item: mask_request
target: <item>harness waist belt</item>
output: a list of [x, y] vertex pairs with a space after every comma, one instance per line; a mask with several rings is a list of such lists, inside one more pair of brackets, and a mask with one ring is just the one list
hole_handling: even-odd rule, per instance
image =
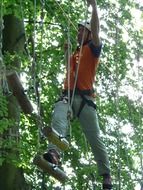
[[[77, 88], [75, 90], [75, 94], [78, 95], [92, 95], [94, 93], [94, 89], [81, 90]], [[68, 90], [64, 90], [63, 93], [65, 95], [67, 95], [68, 94]], [[73, 90], [70, 90], [70, 95], [72, 95], [73, 94]]]

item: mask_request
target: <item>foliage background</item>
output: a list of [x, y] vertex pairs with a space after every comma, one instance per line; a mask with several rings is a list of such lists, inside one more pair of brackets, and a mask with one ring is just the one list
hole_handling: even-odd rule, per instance
[[[111, 164], [114, 189], [120, 189], [124, 190], [133, 189], [138, 185], [142, 183], [143, 173], [143, 143], [143, 121], [142, 117], [143, 113], [143, 100], [142, 96], [143, 88], [143, 68], [142, 64], [143, 58], [143, 13], [143, 4], [133, 0], [102, 0], [97, 2], [99, 13], [101, 29], [101, 36], [103, 44], [103, 49], [101, 57], [101, 63], [98, 69], [95, 86], [97, 93], [96, 101], [98, 106], [98, 112], [102, 136], [108, 150]], [[61, 92], [65, 66], [64, 49], [64, 43], [70, 39], [71, 47], [71, 51], [74, 51], [76, 47], [76, 39], [77, 25], [78, 21], [86, 18], [86, 7], [84, 1], [52, 0], [31, 1], [31, 0], [24, 1], [20, 0], [3, 0], [3, 14], [13, 14], [24, 21], [26, 41], [26, 47], [25, 54], [21, 57], [21, 71], [22, 81], [28, 95], [32, 102], [36, 112], [40, 112], [44, 124], [48, 126], [51, 120], [53, 106], [58, 97]], [[63, 156], [63, 162], [64, 168], [70, 176], [69, 181], [63, 187], [55, 180], [39, 171], [32, 163], [34, 155], [38, 152], [43, 153], [46, 149], [48, 140], [39, 138], [39, 132], [35, 121], [32, 116], [25, 116], [22, 112], [21, 114], [19, 130], [20, 136], [19, 150], [20, 154], [20, 160], [11, 157], [10, 161], [14, 161], [17, 167], [24, 167], [25, 178], [27, 183], [31, 189], [73, 189], [94, 189], [96, 180], [97, 189], [101, 189], [101, 180], [96, 171], [96, 165], [89, 147], [82, 133], [77, 121], [72, 122], [71, 148]], [[6, 102], [5, 97], [1, 96], [0, 102], [2, 109], [0, 115], [3, 119], [6, 112], [6, 108], [4, 109]], [[4, 129], [10, 126], [6, 120], [2, 119], [0, 126], [3, 126], [0, 130], [2, 134]], [[90, 18], [90, 9], [88, 15]], [[3, 162], [3, 158], [1, 158], [1, 163]]]

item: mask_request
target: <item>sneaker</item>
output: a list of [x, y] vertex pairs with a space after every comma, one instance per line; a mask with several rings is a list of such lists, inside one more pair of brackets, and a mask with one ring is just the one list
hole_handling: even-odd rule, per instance
[[46, 154], [45, 152], [43, 155], [43, 158], [47, 161], [51, 163], [56, 165], [60, 165], [60, 154], [54, 149], [49, 150]]
[[104, 176], [103, 174], [103, 190], [108, 190], [112, 189], [113, 186], [111, 182], [111, 176], [109, 174], [105, 174]]

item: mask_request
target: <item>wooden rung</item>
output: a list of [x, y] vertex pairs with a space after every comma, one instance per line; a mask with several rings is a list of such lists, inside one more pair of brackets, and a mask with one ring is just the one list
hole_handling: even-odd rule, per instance
[[19, 105], [20, 105], [22, 109], [25, 114], [31, 114], [33, 110], [33, 108], [27, 96], [24, 91], [24, 89], [22, 85], [19, 77], [16, 71], [7, 74], [7, 79], [8, 83], [12, 90], [13, 94], [16, 98], [19, 103]]
[[68, 178], [64, 172], [64, 171], [61, 170], [61, 169], [45, 160], [42, 156], [38, 155], [36, 155], [33, 161], [33, 163], [43, 170], [45, 172], [47, 172], [56, 179], [62, 183], [66, 183], [65, 182]]
[[49, 127], [45, 127], [43, 130], [44, 135], [48, 138], [48, 140], [54, 144], [59, 148], [64, 151], [68, 149], [69, 148], [69, 144], [67, 140], [59, 135], [58, 132], [53, 129], [54, 128]]

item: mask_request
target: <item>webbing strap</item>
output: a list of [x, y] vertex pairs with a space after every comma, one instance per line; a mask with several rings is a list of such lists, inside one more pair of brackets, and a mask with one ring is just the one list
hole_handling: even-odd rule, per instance
[[82, 99], [79, 109], [78, 114], [77, 112], [77, 116], [78, 118], [80, 114], [86, 103], [88, 106], [94, 107], [92, 108], [96, 109], [97, 108], [96, 104], [91, 100], [89, 100], [82, 94], [80, 94], [80, 95]]
[[[87, 90], [79, 90], [77, 87], [75, 90], [75, 94], [80, 95], [82, 99], [79, 109], [77, 115], [78, 118], [82, 110], [86, 103], [88, 106], [94, 107], [92, 108], [96, 109], [97, 108], [96, 104], [91, 100], [88, 100], [85, 96], [85, 95], [89, 95], [89, 96], [94, 93], [94, 90], [93, 89], [89, 90], [91, 89]], [[63, 97], [67, 95], [68, 91], [67, 93], [67, 90], [65, 90], [63, 91], [63, 95], [62, 100], [63, 98]], [[71, 96], [73, 92], [73, 91], [71, 89], [70, 94]]]
[[77, 116], [78, 118], [82, 110], [86, 103], [82, 98], [82, 100], [77, 114]]
[[91, 100], [88, 100], [85, 96], [81, 94], [82, 95], [80, 95], [85, 102], [86, 103], [90, 106], [94, 108], [95, 109], [97, 109], [97, 107], [95, 103]]
[[[94, 93], [94, 89], [81, 90], [77, 88], [75, 90], [75, 94], [78, 95], [82, 95], [80, 94], [85, 95], [89, 95], [89, 96], [93, 94]], [[68, 90], [64, 89], [66, 90], [63, 90], [63, 95], [68, 95]], [[70, 96], [72, 96], [73, 92], [73, 90], [70, 90]]]

